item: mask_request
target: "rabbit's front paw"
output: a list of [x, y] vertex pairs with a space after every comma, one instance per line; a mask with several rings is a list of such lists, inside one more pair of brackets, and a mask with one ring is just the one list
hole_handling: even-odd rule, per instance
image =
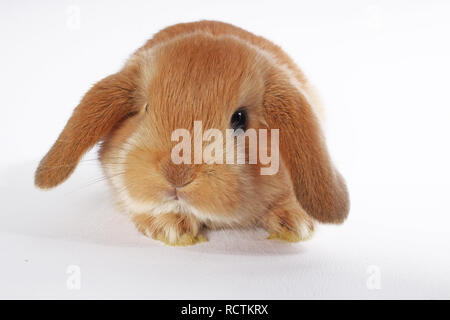
[[265, 218], [264, 224], [265, 228], [269, 233], [268, 239], [274, 239], [289, 242], [296, 242], [308, 240], [312, 237], [314, 229], [314, 221], [306, 213], [303, 209], [299, 208], [296, 210], [287, 210], [283, 208], [272, 210]]
[[175, 246], [183, 246], [194, 245], [194, 244], [207, 241], [206, 237], [199, 233], [201, 224], [193, 217], [188, 215], [170, 213], [154, 215], [142, 214], [134, 216], [133, 220], [138, 230], [145, 235], [152, 238], [160, 241], [168, 245]]

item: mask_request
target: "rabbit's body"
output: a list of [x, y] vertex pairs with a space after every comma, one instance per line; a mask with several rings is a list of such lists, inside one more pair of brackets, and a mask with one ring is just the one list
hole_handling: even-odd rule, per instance
[[[241, 227], [262, 226], [275, 238], [291, 241], [297, 241], [308, 238], [313, 230], [314, 220], [337, 223], [343, 221], [348, 211], [348, 197], [344, 182], [330, 162], [318, 120], [320, 109], [318, 101], [303, 74], [282, 50], [267, 40], [230, 25], [217, 22], [204, 21], [195, 23], [180, 24], [162, 30], [133, 54], [121, 71], [102, 80], [87, 93], [49, 154], [43, 159], [36, 175], [37, 186], [53, 187], [69, 176], [85, 151], [101, 139], [100, 159], [106, 175], [110, 181], [121, 209], [129, 214], [140, 231], [147, 235], [173, 245], [185, 245], [205, 240], [200, 231], [204, 228]], [[237, 113], [245, 123], [245, 130], [268, 130], [271, 152], [278, 152], [278, 144], [272, 143], [272, 129], [279, 129], [280, 162], [278, 171], [271, 175], [263, 175], [261, 169], [267, 167], [267, 163], [244, 164], [232, 163], [209, 163], [203, 152], [204, 163], [174, 163], [172, 153], [174, 147], [173, 132], [180, 129], [190, 134], [194, 134], [194, 121], [201, 121], [204, 130], [213, 129], [224, 133], [230, 126], [230, 121]], [[224, 154], [231, 151], [249, 160], [249, 149], [238, 144], [231, 149], [223, 146]], [[208, 144], [200, 140], [201, 147]]]

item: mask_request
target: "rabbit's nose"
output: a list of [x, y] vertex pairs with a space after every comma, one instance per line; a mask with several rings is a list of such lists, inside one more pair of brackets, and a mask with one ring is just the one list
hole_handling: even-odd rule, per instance
[[191, 183], [194, 179], [191, 169], [183, 168], [178, 168], [178, 171], [177, 169], [173, 170], [169, 170], [169, 173], [166, 172], [165, 176], [167, 180], [174, 188], [179, 189], [184, 187]]
[[170, 159], [164, 162], [161, 166], [162, 174], [171, 185], [175, 188], [181, 188], [191, 183], [195, 178], [195, 169], [193, 165], [185, 164], [174, 164]]
[[166, 197], [172, 200], [178, 200], [181, 198], [183, 198], [183, 192], [182, 188], [187, 185], [191, 183], [192, 181], [180, 186], [175, 186], [171, 189], [165, 192]]

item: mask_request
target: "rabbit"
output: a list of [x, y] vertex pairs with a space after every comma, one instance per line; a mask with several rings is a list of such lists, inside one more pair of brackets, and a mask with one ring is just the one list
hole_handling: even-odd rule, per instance
[[[344, 179], [331, 162], [322, 129], [321, 103], [312, 86], [290, 57], [270, 41], [227, 23], [212, 21], [199, 21], [173, 25], [162, 30], [131, 55], [120, 71], [106, 77], [94, 85], [81, 100], [54, 144], [41, 161], [35, 173], [35, 186], [44, 189], [53, 188], [66, 180], [72, 173], [83, 155], [96, 144], [100, 143], [99, 160], [120, 210], [127, 214], [142, 234], [174, 246], [185, 246], [207, 241], [203, 231], [225, 228], [265, 228], [269, 238], [292, 242], [307, 240], [312, 236], [316, 223], [342, 223], [349, 213], [349, 196]], [[192, 134], [195, 121], [200, 121], [205, 128], [215, 128], [222, 132], [231, 129], [240, 129], [240, 134], [250, 129], [278, 130], [279, 169], [273, 174], [261, 174], [262, 163], [174, 163], [172, 155], [175, 143], [172, 136], [179, 127]], [[235, 152], [248, 159], [248, 148], [236, 145]]]

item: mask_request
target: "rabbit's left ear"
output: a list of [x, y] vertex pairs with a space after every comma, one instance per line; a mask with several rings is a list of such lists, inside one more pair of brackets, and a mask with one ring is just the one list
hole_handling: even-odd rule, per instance
[[341, 175], [334, 167], [330, 159], [318, 119], [311, 106], [301, 92], [286, 79], [272, 78], [267, 80], [264, 98], [265, 119], [271, 129], [279, 128], [279, 141], [281, 157], [288, 169], [298, 201], [306, 212], [312, 217], [321, 222], [340, 223], [344, 221], [348, 214], [349, 208], [349, 197], [345, 183]]
[[119, 122], [127, 116], [136, 112], [135, 94], [136, 88], [134, 81], [135, 77], [125, 71], [108, 76], [94, 85], [85, 95], [78, 106], [77, 106], [57, 140], [49, 151], [41, 161], [35, 173], [35, 185], [41, 188], [51, 188], [56, 186], [64, 181], [71, 175], [82, 156], [100, 140], [106, 136], [114, 127]]

